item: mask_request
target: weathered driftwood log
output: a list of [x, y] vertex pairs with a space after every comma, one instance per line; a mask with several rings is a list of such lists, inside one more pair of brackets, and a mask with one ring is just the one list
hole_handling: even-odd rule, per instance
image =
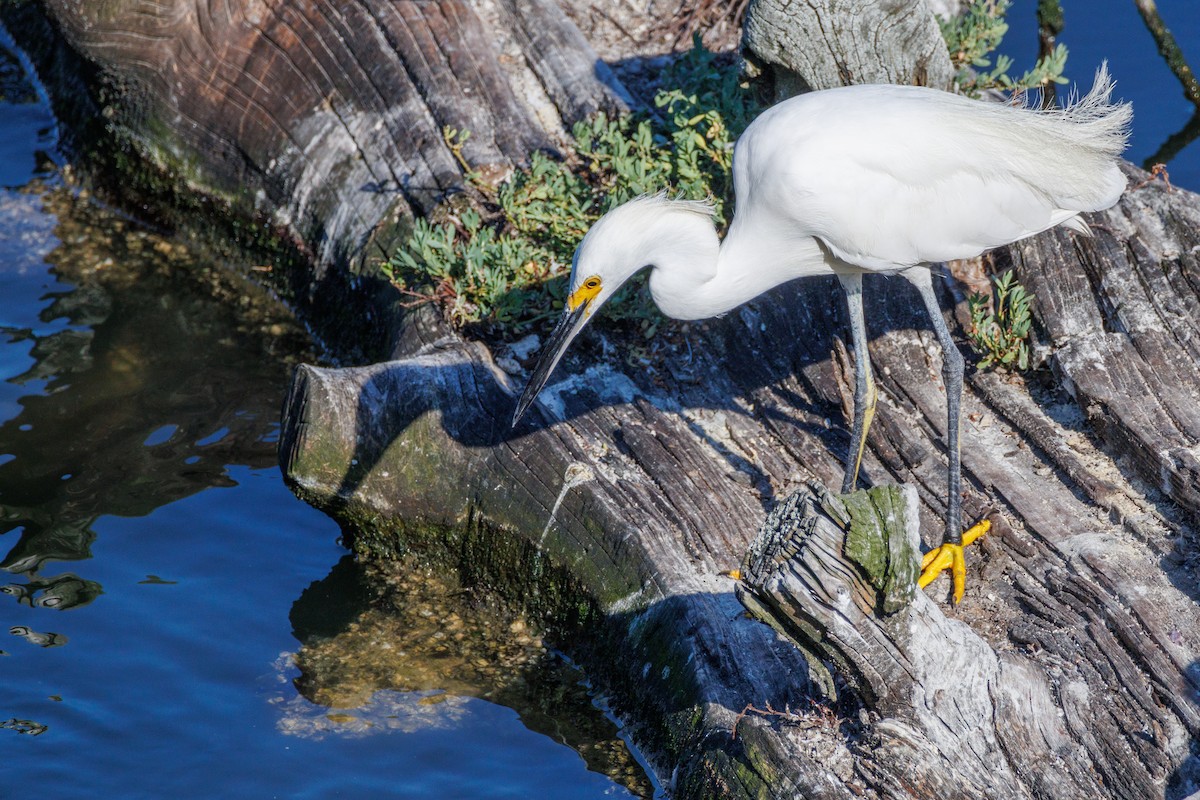
[[[794, 494], [772, 512], [752, 547], [739, 596], [754, 612], [806, 651], [814, 664], [831, 663], [854, 687], [874, 716], [858, 747], [889, 768], [870, 767], [880, 797], [995, 798], [1023, 797], [1090, 798], [1157, 796], [1162, 792], [1145, 774], [1129, 775], [1122, 766], [1131, 751], [1112, 748], [1127, 738], [1113, 722], [1108, 698], [1127, 703], [1126, 695], [1145, 695], [1143, 687], [1127, 684], [1136, 669], [1109, 640], [1110, 632], [1084, 633], [1080, 661], [1096, 658], [1105, 669], [1080, 674], [1045, 673], [1017, 648], [994, 648], [962, 621], [948, 618], [942, 607], [911, 587], [917, 567], [916, 493], [878, 489], [839, 499], [819, 490]], [[1161, 726], [1157, 704], [1147, 698], [1125, 710], [1131, 721], [1144, 720], [1140, 751], [1160, 760], [1170, 732]], [[878, 569], [886, 564], [908, 579], [898, 597], [890, 597]], [[1078, 599], [1076, 611], [1090, 617], [1106, 604], [1088, 589]], [[865, 536], [870, 552], [865, 559], [860, 551]]]
[[[840, 473], [844, 356], [831, 359], [825, 331], [841, 330], [841, 303], [830, 282], [813, 281], [785, 288], [723, 320], [676, 329], [653, 359], [625, 370], [584, 345], [540, 406], [544, 422], [505, 430], [517, 381], [497, 368], [485, 348], [448, 336], [435, 319], [413, 328], [402, 361], [354, 370], [301, 370], [285, 413], [284, 468], [300, 493], [349, 521], [401, 519], [473, 527], [480, 542], [525, 542], [516, 567], [532, 583], [552, 565], [574, 576], [578, 592], [595, 604], [597, 646], [589, 659], [683, 796], [740, 795], [843, 797], [863, 789], [887, 797], [1179, 797], [1196, 771], [1190, 744], [1199, 730], [1194, 479], [1185, 468], [1197, 440], [1186, 403], [1198, 390], [1186, 311], [1196, 305], [1199, 200], [1130, 171], [1131, 189], [1115, 209], [1093, 217], [1094, 239], [1056, 230], [996, 255], [1033, 288], [1049, 366], [1033, 383], [982, 371], [969, 377], [963, 438], [967, 514], [991, 515], [997, 527], [972, 554], [968, 599], [952, 611], [918, 595], [899, 626], [877, 621], [860, 601], [852, 621], [835, 602], [818, 625], [839, 624], [872, 647], [842, 645], [806, 658], [736, 612], [732, 583], [719, 573], [737, 564], [766, 513], [804, 482], [832, 483]], [[908, 483], [920, 501], [921, 531], [937, 533], [944, 500], [944, 397], [938, 381], [940, 355], [905, 288], [879, 278], [866, 285], [874, 338], [870, 347], [883, 389], [864, 472], [871, 483]], [[829, 698], [828, 685], [855, 683], [827, 708], [852, 716], [839, 724], [804, 698]], [[745, 705], [798, 710], [798, 723], [750, 714], [734, 724]], [[405, 540], [368, 530], [354, 546], [369, 553]], [[837, 593], [836, 584], [809, 575], [805, 588]], [[852, 570], [830, 555], [828, 572]]]
[[[551, 567], [567, 572], [579, 589], [564, 602], [596, 606], [592, 665], [608, 677], [614, 696], [667, 774], [674, 768], [684, 796], [769, 796], [775, 793], [818, 792], [826, 768], [809, 757], [801, 768], [769, 729], [746, 726], [755, 760], [731, 760], [727, 750], [742, 750], [729, 739], [737, 711], [749, 699], [801, 700], [806, 663], [767, 628], [741, 617], [729, 580], [716, 573], [733, 565], [745, 538], [739, 525], [712, 527], [711, 520], [755, 520], [761, 512], [750, 492], [709, 492], [728, 481], [729, 466], [713, 459], [709, 446], [690, 432], [685, 421], [642, 399], [632, 407], [597, 407], [563, 429], [509, 434], [511, 380], [495, 368], [486, 349], [454, 338], [437, 339], [437, 325], [412, 329], [427, 340], [408, 360], [349, 370], [299, 369], [285, 411], [287, 433], [280, 449], [285, 471], [302, 496], [352, 524], [355, 550], [374, 557], [415, 546], [413, 534], [395, 535], [394, 527], [463, 526], [473, 517], [487, 521], [475, 534], [483, 540], [463, 548], [465, 570], [520, 541], [521, 559], [496, 565], [510, 575], [482, 575], [549, 596], [563, 589], [545, 584]], [[671, 485], [678, 468], [665, 475], [653, 465], [683, 465], [696, 482]], [[614, 394], [593, 399], [618, 401], [635, 386], [614, 374]], [[709, 540], [687, 548], [679, 539], [681, 521], [691, 535]], [[827, 789], [811, 796], [845, 797], [845, 792]], [[562, 609], [548, 608], [552, 623]]]
[[[219, 191], [240, 203], [249, 198], [310, 242], [358, 253], [381, 222], [400, 214], [430, 210], [446, 192], [462, 185], [462, 166], [442, 132], [446, 126], [471, 135], [461, 141], [461, 156], [480, 169], [503, 171], [552, 143], [556, 120], [540, 121], [531, 102], [517, 96], [515, 85], [530, 95], [542, 85], [569, 122], [593, 110], [624, 107], [596, 56], [555, 3], [507, 0], [498, 4], [509, 24], [488, 30], [473, 6], [460, 0], [341, 5], [148, 3], [132, 0], [102, 6], [46, 0], [46, 6], [75, 50], [105, 68], [112, 95], [104, 110], [111, 123], [138, 136], [145, 152], [207, 192]], [[512, 36], [533, 75], [511, 75], [498, 46]], [[319, 253], [321, 263], [333, 261], [332, 254]]]
[[75, 150], [120, 186], [121, 198], [170, 222], [222, 224], [218, 237], [268, 246], [276, 258], [281, 240], [299, 251], [303, 268], [289, 271], [276, 263], [274, 284], [321, 323], [323, 337], [342, 355], [379, 357], [389, 352], [382, 303], [359, 277], [387, 258], [414, 215], [426, 215], [448, 195], [463, 190], [466, 165], [487, 179], [498, 179], [539, 149], [555, 149], [567, 125], [594, 111], [626, 109], [625, 91], [558, 4], [541, 0], [499, 0], [494, 5], [445, 0], [342, 4], [141, 2], [75, 3], [62, 0], [22, 0], [0, 6], [0, 17], [32, 58]]
[[[1030, 695], [1049, 708], [1045, 688], [1019, 669], [1001, 673], [994, 652], [963, 623], [946, 617], [939, 605], [914, 589], [920, 551], [915, 491], [880, 488], [837, 499], [819, 487], [791, 496], [772, 511], [751, 548], [739, 597], [759, 616], [799, 645], [819, 671], [829, 662], [849, 682], [875, 717], [858, 747], [886, 755], [888, 768], [875, 774], [879, 795], [929, 798], [1018, 797], [1026, 794], [1015, 773], [1042, 770], [1048, 755], [1037, 742], [1028, 740], [1024, 716], [1026, 704], [1005, 701]], [[1056, 790], [1042, 795], [1084, 797], [1073, 780], [1054, 771], [1046, 781]], [[822, 682], [836, 704], [838, 692], [832, 679]]]

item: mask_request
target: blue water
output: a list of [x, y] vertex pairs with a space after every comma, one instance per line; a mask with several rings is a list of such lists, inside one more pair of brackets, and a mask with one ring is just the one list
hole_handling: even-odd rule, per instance
[[[309, 357], [301, 330], [267, 293], [246, 287], [177, 245], [64, 189], [44, 154], [53, 152], [54, 124], [44, 104], [0, 103], [0, 682], [0, 798], [30, 793], [63, 798], [633, 797], [566, 742], [592, 745], [581, 733], [555, 737], [539, 731], [587, 727], [623, 753], [616, 725], [588, 701], [578, 672], [550, 652], [544, 657], [584, 703], [565, 720], [546, 719], [545, 708], [512, 708], [467, 694], [380, 689], [358, 707], [330, 709], [300, 693], [293, 656], [307, 644], [344, 628], [366, 604], [355, 592], [312, 601], [314, 586], [352, 570], [334, 522], [292, 496], [275, 465], [279, 410], [293, 360]], [[230, 291], [248, 299], [254, 317], [231, 310]]]
[[[10, 766], [20, 763], [39, 792], [62, 797], [536, 797], [549, 786], [566, 797], [616, 796], [609, 779], [586, 771], [579, 755], [548, 738], [526, 730], [512, 710], [474, 699], [453, 726], [393, 734], [316, 738], [288, 735], [278, 729], [288, 703], [301, 702], [290, 683], [295, 669], [277, 667], [281, 655], [297, 649], [288, 620], [290, 606], [311, 580], [322, 577], [341, 556], [330, 521], [291, 497], [274, 470], [231, 466], [226, 473], [234, 485], [203, 490], [139, 518], [102, 518], [96, 522], [92, 559], [79, 567], [104, 586], [104, 594], [88, 606], [64, 613], [11, 605], [4, 615], [11, 623], [52, 630], [68, 638], [66, 645], [46, 649], [15, 640], [4, 664], [5, 712], [49, 726], [42, 736], [0, 736], [0, 758]], [[149, 574], [171, 583], [146, 582]]]

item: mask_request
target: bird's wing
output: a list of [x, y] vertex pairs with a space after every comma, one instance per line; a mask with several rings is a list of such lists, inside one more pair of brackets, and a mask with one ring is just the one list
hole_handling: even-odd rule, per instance
[[807, 218], [811, 234], [825, 242], [840, 259], [871, 269], [887, 269], [975, 256], [993, 247], [1025, 238], [1075, 217], [1079, 211], [1067, 209], [1037, 187], [1007, 172], [985, 172], [974, 165], [933, 161], [920, 179], [907, 179], [888, 170], [871, 170], [855, 160], [831, 160], [825, 167], [831, 171], [820, 188], [820, 211]]
[[779, 106], [749, 129], [738, 149], [743, 161], [738, 189], [755, 195], [755, 206], [786, 210], [789, 223], [822, 240], [840, 259], [866, 268], [881, 270], [968, 257], [1074, 219], [1082, 211], [1104, 209], [1117, 200], [1125, 182], [1111, 153], [1089, 149], [1086, 124], [912, 87], [872, 86], [816, 93]]

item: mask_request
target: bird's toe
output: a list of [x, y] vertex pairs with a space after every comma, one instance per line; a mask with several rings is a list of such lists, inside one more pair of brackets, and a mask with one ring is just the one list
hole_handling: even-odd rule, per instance
[[963, 533], [961, 544], [946, 542], [925, 554], [922, 561], [922, 572], [918, 579], [918, 585], [923, 589], [946, 569], [950, 569], [953, 583], [953, 599], [955, 603], [960, 602], [964, 594], [966, 577], [964, 548], [986, 533], [992, 524], [987, 520], [982, 520]]

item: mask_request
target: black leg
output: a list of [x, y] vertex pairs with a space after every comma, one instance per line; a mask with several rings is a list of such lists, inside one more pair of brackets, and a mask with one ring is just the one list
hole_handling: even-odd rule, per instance
[[947, 426], [946, 441], [948, 453], [948, 500], [947, 505], [945, 543], [962, 545], [961, 504], [961, 468], [959, 434], [960, 430], [960, 414], [964, 369], [964, 360], [952, 338], [933, 290], [930, 272], [925, 268], [913, 268], [903, 274], [916, 286], [921, 295], [943, 351], [943, 366], [942, 370], [947, 399]]
[[845, 494], [853, 491], [856, 487], [867, 435], [875, 410], [877, 395], [870, 364], [862, 299], [862, 273], [851, 273], [838, 275], [847, 297], [855, 365], [855, 389], [850, 448], [846, 460], [846, 470], [841, 491]]

